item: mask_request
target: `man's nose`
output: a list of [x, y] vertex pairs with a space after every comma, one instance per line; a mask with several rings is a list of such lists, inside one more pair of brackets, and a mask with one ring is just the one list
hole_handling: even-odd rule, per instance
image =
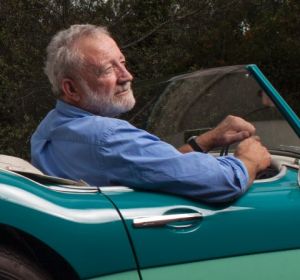
[[128, 70], [125, 65], [121, 65], [119, 69], [119, 72], [118, 79], [123, 82], [126, 81], [131, 81], [133, 80], [133, 76], [132, 75]]

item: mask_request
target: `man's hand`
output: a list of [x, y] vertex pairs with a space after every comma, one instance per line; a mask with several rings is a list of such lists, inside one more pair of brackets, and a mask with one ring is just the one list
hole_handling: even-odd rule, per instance
[[236, 150], [234, 155], [243, 162], [246, 167], [248, 171], [249, 177], [249, 185], [253, 183], [257, 173], [265, 169], [270, 165], [271, 161], [271, 157], [269, 153], [265, 147], [260, 142], [258, 137], [251, 137], [241, 142], [238, 146]]
[[239, 117], [229, 115], [220, 123], [212, 130], [197, 137], [196, 141], [201, 148], [205, 151], [208, 151], [214, 148], [225, 146], [229, 145], [236, 142], [241, 141], [255, 134], [255, 127], [250, 123], [246, 121]]
[[[255, 127], [250, 123], [239, 117], [229, 115], [220, 123], [212, 130], [198, 136], [196, 139], [197, 143], [205, 153], [212, 149], [218, 147], [227, 146], [236, 142], [241, 141], [255, 134]], [[183, 153], [190, 152], [194, 150], [188, 145], [183, 146], [178, 149]]]

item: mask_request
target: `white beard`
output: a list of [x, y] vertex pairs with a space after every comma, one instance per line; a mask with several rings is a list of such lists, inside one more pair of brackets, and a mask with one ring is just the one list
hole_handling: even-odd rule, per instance
[[85, 99], [83, 100], [81, 105], [83, 109], [94, 114], [106, 117], [115, 117], [123, 113], [130, 111], [134, 107], [135, 103], [135, 99], [133, 95], [133, 92], [131, 88], [131, 83], [129, 82], [123, 85], [123, 90], [128, 90], [128, 93], [126, 95], [120, 96], [108, 94], [98, 91], [92, 91], [85, 81], [81, 80], [81, 85], [85, 92]]

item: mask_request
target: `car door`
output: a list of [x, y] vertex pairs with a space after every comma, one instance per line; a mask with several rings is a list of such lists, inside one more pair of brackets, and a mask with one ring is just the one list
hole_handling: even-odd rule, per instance
[[171, 195], [148, 192], [134, 191], [128, 188], [112, 187], [100, 189], [118, 207], [128, 231], [133, 245], [143, 279], [256, 279], [268, 277], [273, 277], [267, 279], [282, 279], [283, 274], [288, 279], [298, 279], [300, 275], [298, 268], [298, 262], [300, 255], [300, 216], [300, 191], [297, 182], [297, 168], [285, 168], [281, 175], [269, 180], [256, 181], [246, 195], [233, 203], [216, 206], [208, 205], [180, 197]]

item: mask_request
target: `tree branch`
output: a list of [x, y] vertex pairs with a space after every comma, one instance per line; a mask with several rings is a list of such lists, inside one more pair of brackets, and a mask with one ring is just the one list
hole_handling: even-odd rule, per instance
[[123, 49], [127, 49], [125, 48], [131, 47], [139, 43], [144, 40], [150, 36], [162, 27], [167, 24], [171, 22], [174, 22], [179, 21], [186, 18], [187, 17], [192, 16], [198, 13], [202, 9], [198, 9], [198, 10], [191, 12], [182, 16], [179, 16], [175, 18], [171, 19], [168, 20], [158, 25], [144, 35], [138, 39], [134, 41], [123, 46], [120, 47]]
[[121, 21], [133, 11], [131, 7], [129, 8], [121, 15], [117, 18], [115, 22], [113, 22], [107, 26], [110, 28], [113, 27]]

